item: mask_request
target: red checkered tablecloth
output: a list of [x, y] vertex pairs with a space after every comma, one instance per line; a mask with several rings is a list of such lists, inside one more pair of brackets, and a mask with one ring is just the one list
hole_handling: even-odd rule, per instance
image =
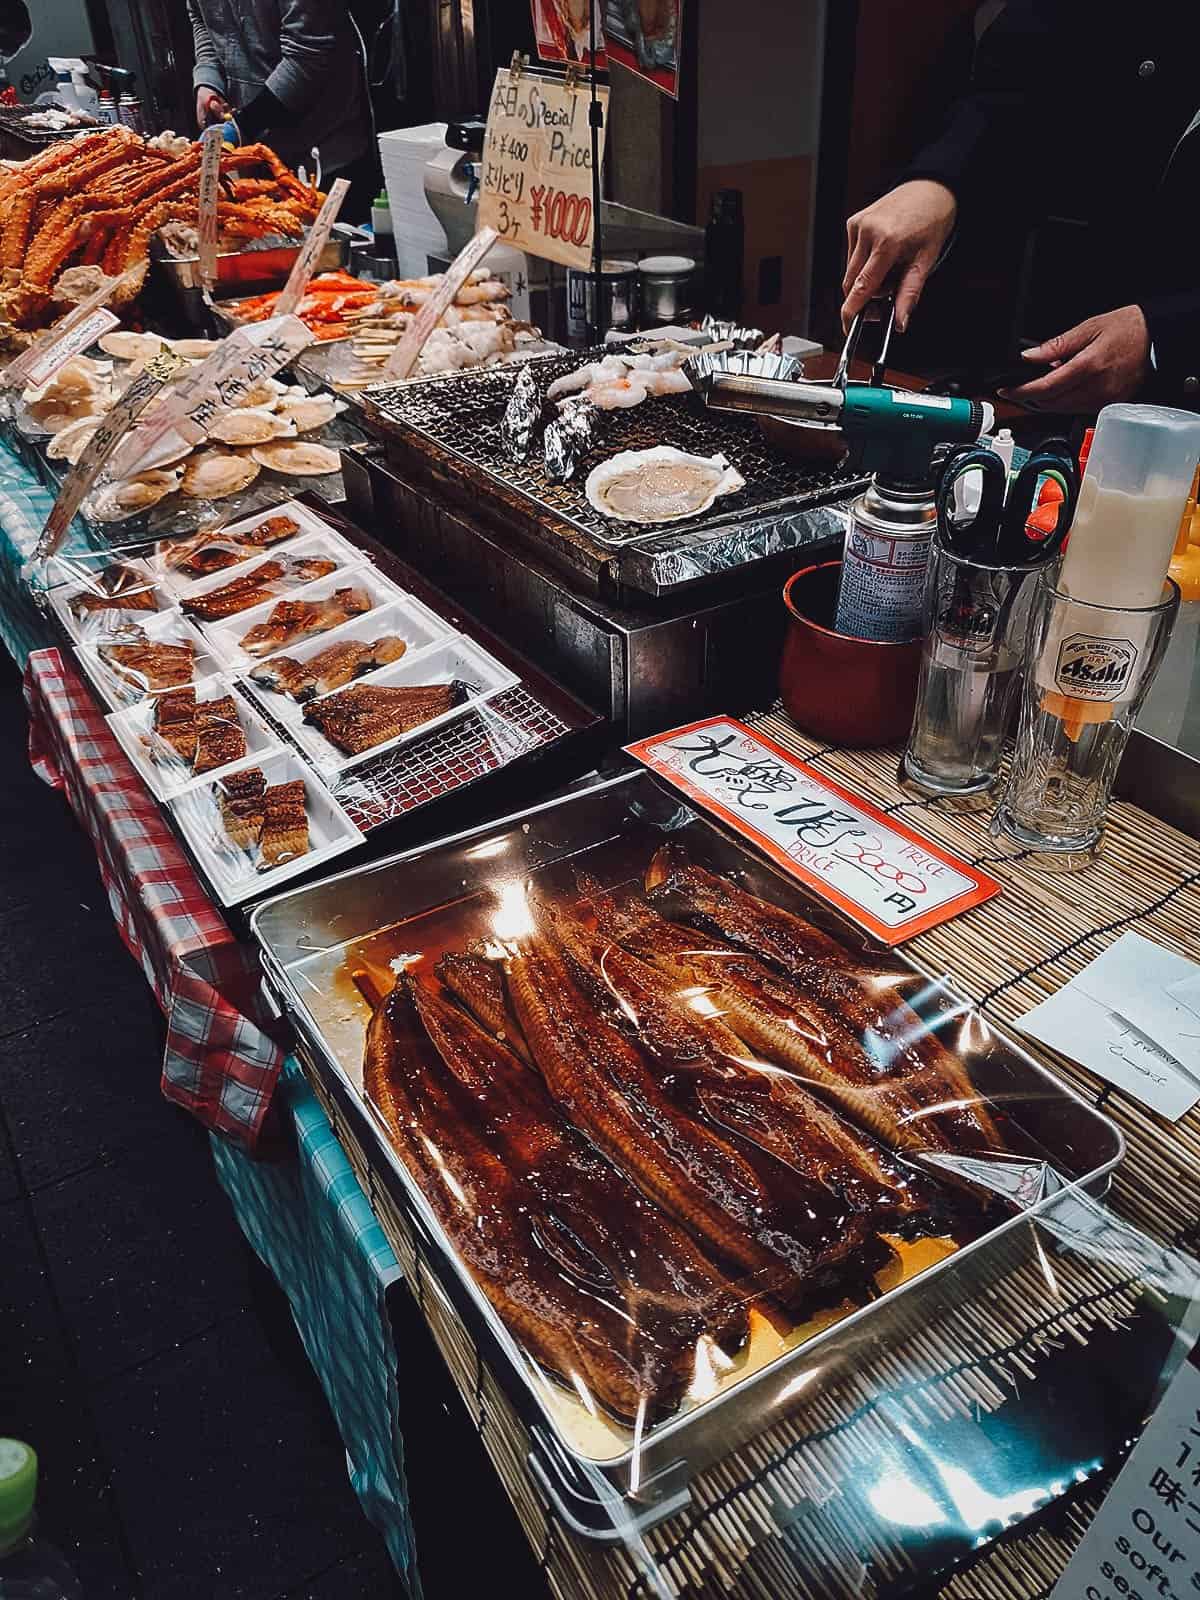
[[109, 730], [89, 690], [57, 649], [32, 652], [25, 673], [25, 696], [30, 716], [30, 762], [47, 783], [63, 792], [93, 842], [109, 902], [123, 940], [146, 974], [168, 1023], [162, 1085], [164, 1095], [194, 1113], [208, 1127], [254, 1150], [262, 1143], [285, 1054], [270, 1033], [271, 1022], [263, 1009], [258, 972], [251, 953], [236, 939], [206, 891], [150, 793]]

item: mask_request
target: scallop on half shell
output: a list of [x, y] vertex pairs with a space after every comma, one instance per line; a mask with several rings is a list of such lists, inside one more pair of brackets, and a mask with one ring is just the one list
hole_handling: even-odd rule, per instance
[[340, 410], [345, 410], [345, 403], [326, 395], [305, 396], [298, 398], [285, 397], [280, 400], [277, 409], [278, 415], [290, 421], [298, 432], [305, 433], [326, 425], [333, 420]]
[[49, 459], [62, 460], [72, 465], [77, 463], [99, 426], [102, 419], [98, 416], [87, 415], [71, 423], [53, 435], [45, 450]]
[[339, 452], [320, 444], [298, 440], [278, 440], [254, 448], [251, 452], [253, 460], [262, 466], [283, 474], [303, 476], [319, 476], [338, 471], [341, 465]]
[[260, 469], [257, 462], [247, 457], [219, 449], [199, 451], [191, 457], [184, 468], [180, 489], [182, 494], [191, 498], [209, 500], [224, 498], [245, 488], [257, 478]]
[[585, 490], [590, 505], [603, 516], [621, 521], [648, 524], [671, 522], [699, 515], [708, 509], [718, 497], [744, 487], [745, 481], [721, 453], [710, 457], [689, 454], [671, 446], [660, 446], [644, 450], [622, 452], [593, 468], [586, 481]]
[[161, 353], [167, 343], [156, 335], [121, 329], [116, 329], [101, 335], [98, 341], [99, 347], [107, 354], [118, 360], [145, 362]]
[[286, 418], [266, 409], [241, 407], [223, 412], [208, 430], [208, 440], [231, 446], [252, 446], [295, 435], [295, 426]]
[[90, 508], [91, 514], [98, 520], [108, 522], [119, 521], [150, 509], [180, 486], [180, 470], [152, 469], [125, 480], [111, 482], [103, 486], [93, 498]]

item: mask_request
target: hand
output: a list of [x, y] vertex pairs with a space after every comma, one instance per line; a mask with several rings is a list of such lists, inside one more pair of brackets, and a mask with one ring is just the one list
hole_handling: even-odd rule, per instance
[[845, 297], [841, 313], [843, 328], [847, 329], [856, 314], [876, 295], [894, 272], [900, 273], [896, 289], [896, 329], [904, 333], [911, 313], [920, 298], [927, 277], [937, 261], [954, 224], [958, 205], [952, 192], [942, 184], [928, 180], [915, 180], [902, 184], [847, 221], [848, 254], [842, 289]]
[[230, 114], [231, 109], [224, 96], [210, 87], [202, 86], [196, 92], [196, 119], [198, 128], [202, 130], [214, 123], [225, 120]]
[[1051, 364], [1053, 371], [1017, 388], [1001, 392], [1004, 397], [1031, 408], [1066, 413], [1094, 413], [1106, 404], [1134, 397], [1150, 377], [1150, 337], [1143, 311], [1136, 305], [1128, 305], [1087, 320], [1043, 344], [1021, 353], [1028, 360]]

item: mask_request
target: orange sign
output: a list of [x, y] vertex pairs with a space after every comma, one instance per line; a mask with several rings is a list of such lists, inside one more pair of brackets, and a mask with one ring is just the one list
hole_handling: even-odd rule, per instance
[[776, 742], [733, 719], [715, 716], [627, 746], [628, 753], [683, 791], [688, 797], [760, 848], [770, 859], [887, 945], [896, 945], [987, 900], [1000, 891], [1000, 883], [884, 815], [880, 810], [796, 759]]

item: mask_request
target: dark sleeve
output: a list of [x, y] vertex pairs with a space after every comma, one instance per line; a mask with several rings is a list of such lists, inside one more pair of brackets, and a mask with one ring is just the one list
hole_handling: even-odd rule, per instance
[[299, 120], [299, 113], [289, 109], [280, 102], [268, 87], [264, 86], [256, 96], [237, 112], [236, 121], [240, 137], [244, 143], [257, 142], [265, 129], [291, 126]]
[[1029, 130], [1039, 125], [1038, 102], [1046, 90], [1046, 61], [1071, 59], [1061, 53], [1060, 39], [1070, 31], [1065, 0], [1011, 0], [986, 30], [977, 45], [968, 91], [952, 108], [942, 132], [916, 156], [898, 180], [932, 179], [947, 185], [961, 201], [994, 184], [1012, 185], [1014, 171], [1022, 170], [1022, 158], [1016, 154]]
[[349, 87], [331, 78], [331, 70], [339, 61], [339, 19], [347, 16], [345, 0], [339, 5], [336, 0], [282, 0], [280, 7], [280, 62], [267, 77], [266, 86], [275, 98], [298, 118], [304, 115], [314, 103], [331, 94], [349, 94]]
[[1200, 404], [1200, 289], [1145, 299], [1141, 304], [1152, 342], [1155, 370], [1150, 388], [1155, 399], [1196, 409]]

